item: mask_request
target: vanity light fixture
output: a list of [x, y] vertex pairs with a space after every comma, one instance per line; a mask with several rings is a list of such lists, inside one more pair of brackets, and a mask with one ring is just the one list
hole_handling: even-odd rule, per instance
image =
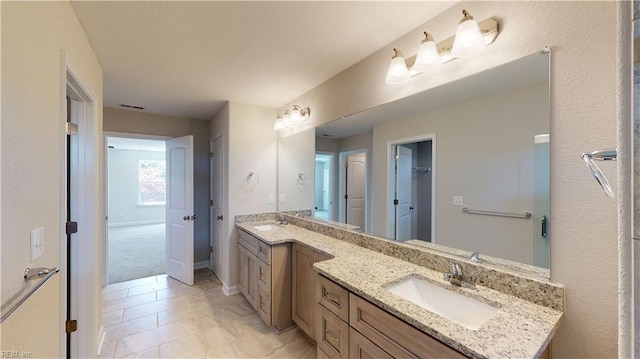
[[424, 32], [425, 37], [422, 41], [416, 56], [406, 58], [400, 50], [394, 48], [394, 53], [386, 77], [386, 82], [390, 84], [402, 83], [414, 76], [437, 67], [458, 57], [463, 57], [476, 52], [494, 41], [499, 32], [498, 22], [494, 19], [490, 18], [479, 23], [475, 21], [468, 11], [463, 10], [463, 17], [458, 26], [456, 35], [436, 44], [433, 38], [428, 32]]
[[309, 119], [310, 115], [310, 111], [309, 107], [303, 108], [295, 104], [291, 110], [285, 110], [282, 116], [278, 115], [274, 126], [274, 130], [279, 131], [292, 127]]
[[465, 10], [463, 10], [463, 19], [461, 19], [456, 31], [456, 33], [451, 51], [451, 55], [454, 57], [464, 57], [474, 53], [486, 47], [487, 44], [484, 39], [478, 24], [470, 14]]

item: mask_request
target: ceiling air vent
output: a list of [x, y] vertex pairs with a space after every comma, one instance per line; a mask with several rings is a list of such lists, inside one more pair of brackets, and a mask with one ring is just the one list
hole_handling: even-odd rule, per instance
[[144, 110], [144, 107], [137, 106], [125, 104], [119, 104], [120, 107], [131, 109], [138, 110]]

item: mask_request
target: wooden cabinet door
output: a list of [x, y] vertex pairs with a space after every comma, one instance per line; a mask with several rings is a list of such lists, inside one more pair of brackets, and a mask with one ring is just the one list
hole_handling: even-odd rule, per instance
[[248, 253], [243, 246], [239, 245], [237, 253], [238, 253], [238, 287], [241, 293], [246, 297], [247, 293], [248, 277], [249, 273], [248, 260]]
[[256, 256], [252, 254], [247, 255], [248, 270], [248, 274], [246, 294], [247, 299], [252, 305], [255, 310], [257, 307], [257, 302], [258, 298], [257, 294], [258, 288], [258, 260]]
[[315, 340], [314, 335], [314, 278], [313, 265], [315, 257], [313, 250], [298, 244], [294, 244], [292, 252], [292, 319], [298, 326], [302, 330], [312, 339]]

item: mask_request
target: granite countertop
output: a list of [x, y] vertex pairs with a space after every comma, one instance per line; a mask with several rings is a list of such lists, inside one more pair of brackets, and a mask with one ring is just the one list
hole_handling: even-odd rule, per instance
[[[294, 242], [319, 250], [332, 256], [334, 258], [313, 264], [315, 270], [351, 291], [444, 343], [466, 355], [475, 358], [530, 358], [539, 357], [546, 347], [558, 326], [563, 312], [478, 285], [474, 288], [456, 287], [450, 285], [442, 280], [442, 273], [401, 260], [318, 233], [289, 224], [269, 231], [259, 231], [252, 226], [256, 225], [278, 223], [273, 221], [236, 223], [237, 227], [272, 245], [281, 243]], [[453, 291], [466, 295], [500, 308], [496, 315], [477, 330], [468, 329], [426, 309], [390, 293], [385, 290], [386, 285], [401, 280], [408, 276], [419, 276]]]

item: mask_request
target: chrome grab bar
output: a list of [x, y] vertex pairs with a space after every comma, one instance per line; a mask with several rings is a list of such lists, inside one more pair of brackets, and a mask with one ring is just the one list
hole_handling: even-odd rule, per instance
[[606, 150], [595, 151], [590, 153], [582, 153], [581, 157], [584, 161], [587, 167], [595, 179], [609, 198], [614, 198], [615, 194], [611, 186], [605, 176], [593, 160], [605, 161], [616, 160], [617, 158], [617, 149], [610, 149]]
[[33, 280], [38, 279], [38, 282], [32, 286], [26, 285], [17, 293], [4, 303], [1, 305], [0, 310], [1, 314], [0, 323], [4, 322], [10, 315], [14, 312], [30, 297], [49, 279], [57, 273], [59, 272], [59, 268], [56, 267], [52, 268], [27, 268], [23, 275], [24, 280], [26, 284]]
[[515, 213], [497, 212], [493, 211], [475, 210], [470, 209], [466, 207], [463, 207], [462, 210], [465, 213], [469, 214], [473, 214], [493, 216], [506, 217], [513, 218], [528, 219], [533, 215], [529, 212], [525, 212], [521, 214], [519, 213]]

